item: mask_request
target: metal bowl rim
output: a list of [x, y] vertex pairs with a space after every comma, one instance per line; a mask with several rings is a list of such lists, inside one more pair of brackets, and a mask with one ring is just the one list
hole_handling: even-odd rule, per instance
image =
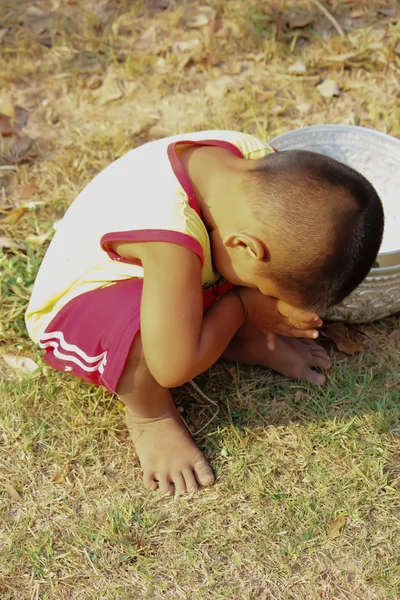
[[388, 134], [370, 128], [362, 127], [364, 126], [333, 124], [322, 124], [320, 125], [314, 125], [308, 126], [293, 130], [288, 131], [277, 136], [271, 139], [268, 143], [271, 144], [278, 140], [290, 135], [296, 134], [305, 131], [317, 130], [319, 131], [326, 130], [324, 131], [335, 129], [348, 132], [352, 131], [357, 130], [370, 133], [376, 137], [380, 137], [389, 141], [397, 143], [400, 145], [400, 140]]

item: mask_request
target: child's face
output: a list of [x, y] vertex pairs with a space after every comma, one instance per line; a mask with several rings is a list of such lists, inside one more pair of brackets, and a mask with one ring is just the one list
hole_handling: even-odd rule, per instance
[[215, 266], [225, 279], [234, 285], [247, 287], [257, 289], [264, 295], [279, 299], [284, 301], [292, 306], [306, 310], [310, 307], [304, 306], [304, 302], [299, 298], [295, 298], [285, 290], [278, 287], [276, 283], [269, 277], [260, 273], [260, 261], [255, 258], [248, 257], [245, 253], [239, 252], [229, 252], [225, 251], [213, 256]]
[[[277, 286], [273, 278], [268, 276], [268, 266], [265, 271], [261, 267], [265, 262], [266, 255], [269, 251], [266, 244], [257, 237], [242, 231], [237, 231], [222, 237], [216, 229], [210, 234], [210, 239], [213, 263], [218, 272], [229, 282], [237, 286], [242, 286], [257, 289], [264, 295], [279, 299], [294, 307], [304, 310], [309, 310], [310, 306], [305, 306], [302, 298], [294, 297], [293, 293]], [[272, 255], [276, 254], [277, 250], [273, 250]]]

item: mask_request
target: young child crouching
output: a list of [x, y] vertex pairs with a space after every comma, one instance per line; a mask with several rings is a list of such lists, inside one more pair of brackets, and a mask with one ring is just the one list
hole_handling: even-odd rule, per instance
[[276, 152], [250, 135], [227, 131], [206, 131], [176, 136], [146, 144], [128, 153], [96, 176], [74, 201], [60, 223], [38, 273], [26, 316], [28, 332], [44, 351], [44, 360], [55, 369], [65, 371], [115, 392], [126, 406], [127, 422], [142, 468], [145, 488], [184, 493], [214, 483], [214, 474], [180, 419], [169, 389], [184, 384], [221, 358], [268, 367], [319, 386], [326, 378], [312, 368], [328, 369], [331, 363], [325, 351], [314, 342], [322, 322], [317, 314], [345, 298], [365, 278], [379, 251], [383, 228], [383, 207], [372, 185], [356, 171], [328, 157], [307, 151]]

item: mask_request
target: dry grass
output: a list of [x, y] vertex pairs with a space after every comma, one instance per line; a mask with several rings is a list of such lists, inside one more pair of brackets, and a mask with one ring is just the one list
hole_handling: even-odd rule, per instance
[[[216, 470], [217, 485], [190, 498], [168, 499], [142, 492], [139, 467], [125, 432], [121, 408], [112, 396], [43, 367], [38, 378], [19, 379], [0, 357], [1, 427], [0, 600], [106, 599], [110, 600], [167, 599], [314, 600], [394, 600], [400, 597], [399, 345], [388, 334], [400, 327], [399, 316], [377, 324], [356, 328], [353, 334], [366, 345], [364, 354], [350, 358], [334, 352], [335, 365], [324, 390], [316, 390], [262, 370], [220, 364], [196, 380], [200, 390], [221, 407], [218, 416], [202, 431], [216, 409], [189, 385], [176, 393], [185, 419]], [[8, 147], [0, 151], [0, 209], [19, 205], [22, 187], [32, 183], [38, 188], [33, 205], [17, 224], [5, 226], [3, 234], [23, 246], [0, 254], [2, 293], [0, 309], [0, 353], [38, 357], [24, 330], [23, 313], [46, 243], [40, 247], [27, 236], [47, 233], [85, 183], [103, 167], [135, 145], [160, 136], [201, 128], [238, 128], [266, 139], [291, 128], [326, 122], [359, 124], [400, 136], [399, 91], [400, 43], [395, 1], [323, 1], [345, 34], [343, 38], [313, 2], [239, 0], [202, 2], [214, 10], [214, 24], [190, 29], [195, 2], [171, 2], [167, 11], [155, 11], [139, 1], [45, 1], [3, 0], [0, 30], [0, 105], [3, 110], [7, 100], [30, 111], [24, 133], [36, 141], [27, 164], [14, 164]], [[342, 90], [339, 97], [324, 99], [315, 86], [324, 79], [334, 79]], [[329, 537], [329, 524], [343, 513], [347, 522], [337, 537]], [[312, 22], [302, 28], [286, 25], [295, 16], [309, 16]], [[300, 60], [307, 70], [301, 75], [293, 75], [288, 68]]]

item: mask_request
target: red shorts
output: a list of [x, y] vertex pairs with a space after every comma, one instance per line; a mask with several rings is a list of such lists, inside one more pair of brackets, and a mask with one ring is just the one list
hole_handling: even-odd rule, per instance
[[[115, 392], [133, 341], [140, 328], [140, 309], [143, 281], [139, 279], [126, 279], [104, 288], [99, 288], [76, 297], [64, 306], [48, 326], [39, 341], [40, 347], [46, 350], [43, 357], [46, 363], [58, 370], [71, 373], [92, 384], [103, 386], [111, 391]], [[203, 306], [206, 311], [218, 298], [231, 289], [232, 285], [227, 282], [203, 292]]]

